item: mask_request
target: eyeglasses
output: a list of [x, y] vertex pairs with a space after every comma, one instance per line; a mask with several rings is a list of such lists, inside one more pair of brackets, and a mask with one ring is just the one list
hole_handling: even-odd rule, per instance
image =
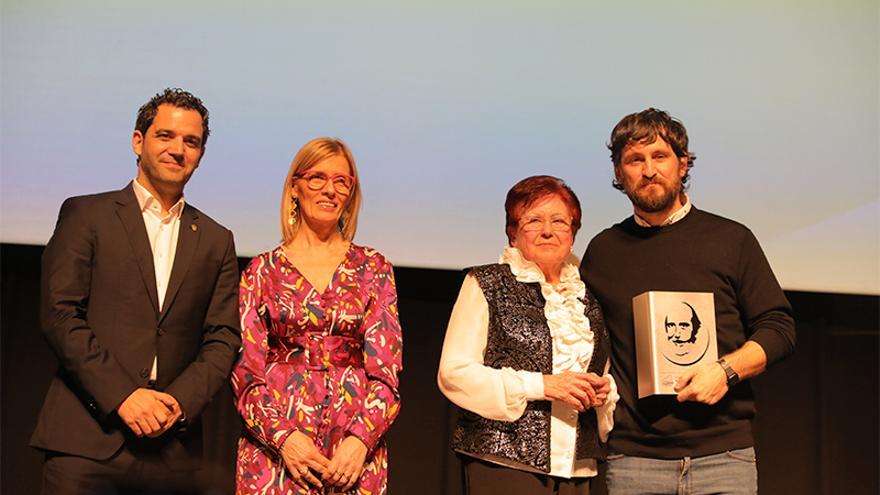
[[571, 223], [568, 221], [560, 218], [552, 219], [546, 219], [535, 217], [521, 220], [520, 227], [526, 232], [536, 232], [544, 230], [546, 224], [549, 220], [550, 228], [553, 232], [571, 232]]
[[317, 172], [307, 172], [300, 174], [293, 175], [293, 179], [304, 179], [309, 189], [314, 190], [322, 190], [329, 180], [331, 182], [335, 191], [340, 194], [346, 195], [350, 194], [354, 185], [354, 179], [351, 175], [341, 173], [337, 174], [329, 175], [323, 172], [315, 171]]

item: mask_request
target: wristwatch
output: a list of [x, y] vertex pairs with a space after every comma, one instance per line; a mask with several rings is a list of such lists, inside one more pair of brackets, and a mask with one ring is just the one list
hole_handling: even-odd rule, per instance
[[729, 388], [739, 383], [740, 379], [739, 375], [733, 369], [723, 358], [716, 360], [716, 362], [720, 365], [724, 371], [726, 376], [727, 384]]

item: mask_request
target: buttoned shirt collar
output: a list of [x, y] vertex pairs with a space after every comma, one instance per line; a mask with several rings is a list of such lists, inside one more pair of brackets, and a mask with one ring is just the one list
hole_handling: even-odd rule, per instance
[[139, 205], [141, 212], [149, 211], [159, 219], [163, 219], [169, 217], [180, 218], [184, 205], [184, 200], [183, 196], [169, 209], [167, 214], [163, 215], [161, 202], [147, 189], [139, 183], [137, 179], [133, 179], [133, 189]]
[[[673, 224], [684, 218], [690, 211], [692, 206], [689, 197], [685, 196], [685, 202], [683, 206], [674, 212], [663, 222], [659, 226], [665, 226]], [[641, 217], [636, 213], [634, 213], [634, 219], [637, 225], [644, 227], [655, 227]]]

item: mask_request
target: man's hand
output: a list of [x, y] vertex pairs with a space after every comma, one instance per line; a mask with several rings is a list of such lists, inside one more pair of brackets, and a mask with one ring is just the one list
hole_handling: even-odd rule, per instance
[[144, 388], [138, 388], [127, 397], [117, 409], [118, 415], [129, 428], [139, 437], [147, 436], [156, 437], [166, 432], [182, 415], [181, 408], [174, 397], [165, 393]]
[[292, 478], [301, 486], [307, 483], [320, 488], [324, 486], [311, 470], [323, 475], [330, 461], [318, 451], [311, 438], [299, 431], [294, 431], [285, 441], [281, 449], [282, 458]]
[[347, 491], [357, 482], [361, 474], [366, 455], [368, 450], [365, 444], [358, 438], [354, 436], [347, 436], [340, 444], [335, 451], [324, 474], [323, 479], [331, 484], [342, 488], [343, 493]]
[[156, 399], [160, 401], [163, 404], [172, 412], [165, 425], [161, 430], [150, 435], [147, 435], [153, 438], [160, 436], [175, 426], [180, 421], [183, 416], [183, 412], [177, 400], [171, 395], [166, 393], [153, 390], [150, 390]]
[[[582, 413], [588, 408], [603, 405], [610, 390], [610, 383], [607, 378], [600, 377], [592, 373], [584, 373], [564, 372], [559, 374], [543, 375], [545, 398], [551, 400], [560, 400]], [[603, 391], [603, 398], [599, 398], [596, 387]]]
[[678, 402], [693, 401], [713, 405], [723, 398], [728, 390], [726, 373], [717, 361], [700, 365], [687, 371], [679, 377], [673, 389], [678, 393], [677, 398]]

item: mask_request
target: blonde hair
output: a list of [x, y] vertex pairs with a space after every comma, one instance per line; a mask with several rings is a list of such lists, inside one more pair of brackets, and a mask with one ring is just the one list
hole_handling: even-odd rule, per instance
[[360, 184], [357, 169], [351, 151], [345, 143], [338, 138], [319, 137], [308, 142], [298, 151], [292, 162], [285, 179], [282, 196], [280, 217], [281, 221], [282, 244], [287, 244], [293, 239], [301, 223], [301, 217], [298, 213], [296, 221], [290, 224], [294, 176], [303, 173], [329, 157], [336, 156], [343, 156], [349, 165], [354, 182], [350, 195], [340, 218], [340, 231], [345, 239], [351, 241], [355, 236], [359, 211], [362, 199]]

